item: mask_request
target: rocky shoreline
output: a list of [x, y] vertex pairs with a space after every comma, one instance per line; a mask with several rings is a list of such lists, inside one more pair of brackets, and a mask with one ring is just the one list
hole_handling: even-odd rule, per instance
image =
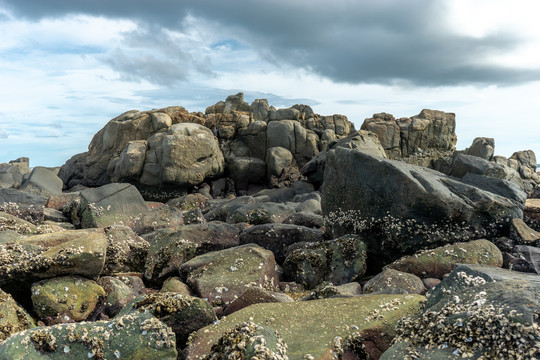
[[0, 359], [460, 359], [540, 359], [540, 197], [540, 173], [536, 173], [536, 156], [531, 150], [515, 152], [509, 159], [495, 155], [495, 140], [477, 137], [468, 149], [456, 151], [455, 114], [423, 109], [417, 116], [397, 119], [383, 112], [365, 120], [359, 131], [344, 115], [319, 116], [306, 104], [278, 110], [262, 98], [247, 105], [241, 92], [207, 108], [205, 112], [191, 113], [179, 106], [149, 111], [129, 111], [109, 121], [92, 139], [87, 152], [75, 155], [59, 168], [30, 167], [27, 157], [0, 166]]

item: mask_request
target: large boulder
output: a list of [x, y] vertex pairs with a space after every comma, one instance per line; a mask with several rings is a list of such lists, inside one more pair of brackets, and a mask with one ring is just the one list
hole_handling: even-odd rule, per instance
[[30, 172], [29, 163], [29, 158], [19, 158], [19, 159], [10, 161], [9, 163], [4, 163], [0, 164], [0, 188], [18, 188], [22, 185], [23, 177]]
[[431, 166], [434, 160], [451, 155], [454, 150], [457, 139], [455, 132], [455, 114], [440, 111], [423, 109], [418, 115], [406, 118], [395, 119], [392, 115], [384, 113], [376, 114], [371, 118], [365, 120], [361, 129], [376, 133], [390, 159], [403, 160], [410, 163], [425, 166]]
[[93, 322], [85, 322], [74, 324], [62, 324], [49, 327], [39, 327], [14, 334], [0, 345], [0, 359], [20, 360], [33, 359], [55, 359], [62, 360], [85, 359], [125, 359], [176, 360], [178, 355], [176, 348], [175, 335], [170, 328], [148, 312], [128, 314], [109, 321]]
[[318, 360], [340, 358], [340, 343], [356, 332], [359, 347], [364, 347], [371, 358], [376, 358], [389, 347], [395, 333], [394, 327], [398, 319], [409, 314], [415, 314], [419, 312], [424, 297], [417, 295], [368, 295], [359, 297], [337, 298], [289, 303], [270, 303], [254, 304], [222, 318], [219, 324], [206, 327], [195, 333], [187, 350], [187, 359], [201, 359], [203, 355], [212, 353], [212, 347], [230, 330], [243, 323], [252, 322], [258, 324], [264, 324], [279, 334], [287, 347], [287, 354], [290, 359], [314, 359]]
[[493, 138], [481, 137], [476, 137], [473, 141], [470, 147], [464, 150], [463, 153], [469, 155], [478, 157], [487, 160], [491, 160], [494, 154], [495, 143]]
[[319, 138], [315, 132], [304, 127], [302, 125], [298, 120], [286, 120], [272, 121], [268, 123], [267, 132], [267, 148], [280, 147], [289, 150], [293, 155], [299, 166], [302, 166], [310, 160], [314, 156], [319, 153], [320, 149], [318, 147]]
[[240, 244], [248, 244], [253, 243], [258, 245], [273, 252], [277, 262], [281, 264], [285, 259], [288, 246], [300, 242], [318, 242], [324, 240], [324, 233], [322, 230], [289, 224], [272, 223], [268, 224], [257, 225], [247, 229], [240, 234]]
[[3, 341], [11, 335], [24, 330], [35, 327], [34, 321], [30, 315], [20, 305], [16, 303], [12, 296], [0, 289], [0, 341]]
[[207, 253], [196, 257], [180, 265], [179, 270], [181, 275], [196, 292], [198, 296], [205, 298], [213, 305], [223, 304], [227, 305], [242, 294], [248, 286], [261, 286], [271, 290], [275, 289], [279, 281], [276, 264], [273, 253], [253, 244], [248, 244], [241, 246]]
[[44, 167], [35, 167], [29, 175], [24, 181], [21, 186], [21, 190], [27, 191], [46, 196], [47, 197], [54, 194], [62, 194], [63, 183], [61, 179], [56, 175], [56, 173]]
[[80, 223], [81, 227], [85, 228], [100, 227], [105, 227], [118, 224], [134, 225], [140, 217], [149, 211], [143, 198], [137, 189], [133, 185], [121, 183], [113, 183], [96, 188], [90, 188], [83, 190], [80, 194], [80, 200], [74, 206], [72, 214], [72, 221]]
[[[371, 156], [362, 152], [339, 147], [329, 152], [322, 192], [322, 202], [324, 213], [328, 218], [328, 229], [336, 235], [354, 232], [365, 234], [372, 252], [386, 258], [405, 253], [411, 253], [431, 243], [455, 241], [467, 236], [467, 230], [485, 232], [494, 228], [493, 224], [505, 225], [508, 218], [522, 218], [525, 204], [464, 183], [456, 179], [427, 168]], [[444, 233], [442, 223], [450, 230]], [[456, 236], [455, 231], [464, 234]]]
[[380, 359], [403, 359], [413, 354], [415, 359], [438, 359], [458, 357], [476, 359], [534, 359], [540, 355], [540, 334], [538, 330], [538, 312], [540, 308], [539, 286], [540, 282], [537, 275], [526, 275], [512, 271], [484, 265], [463, 265], [458, 267], [433, 290], [425, 305], [422, 314], [404, 319], [398, 323], [395, 344]]
[[211, 130], [202, 125], [189, 123], [174, 124], [164, 132], [158, 132], [147, 140], [148, 146], [139, 182], [145, 185], [153, 186], [167, 184], [183, 187], [189, 187], [200, 184], [207, 178], [216, 177], [224, 172], [224, 159], [217, 140]]
[[6, 212], [10, 214], [31, 222], [36, 223], [42, 222], [44, 219], [44, 207], [47, 201], [46, 197], [39, 195], [26, 192], [16, 189], [0, 189], [0, 211]]
[[155, 282], [160, 282], [177, 271], [180, 265], [196, 256], [201, 255], [210, 251], [215, 251], [240, 245], [239, 244], [239, 230], [230, 224], [216, 221], [202, 224], [193, 224], [181, 226], [175, 229], [160, 229], [145, 235], [144, 237], [150, 244], [145, 265], [144, 275], [147, 280]]

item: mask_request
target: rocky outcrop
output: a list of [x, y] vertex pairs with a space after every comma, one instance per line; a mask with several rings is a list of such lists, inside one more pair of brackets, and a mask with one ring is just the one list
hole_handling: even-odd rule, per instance
[[384, 113], [374, 114], [373, 117], [365, 120], [361, 129], [370, 131], [376, 134], [390, 159], [401, 160], [413, 164], [432, 167], [434, 160], [453, 155], [457, 138], [455, 131], [455, 113], [447, 113], [440, 111], [423, 109], [418, 115], [396, 119], [390, 114]]
[[[290, 176], [298, 181], [299, 171], [282, 173], [290, 166], [302, 166], [327, 146], [328, 141], [345, 137], [355, 128], [343, 115], [324, 116], [316, 115], [308, 105], [298, 105], [284, 109], [276, 109], [269, 106], [266, 100], [256, 99], [250, 107], [243, 99], [243, 94], [239, 93], [206, 109], [206, 113], [188, 113], [183, 107], [173, 107], [143, 112], [129, 111], [113, 119], [93, 137], [87, 153], [75, 155], [60, 169], [59, 175], [68, 189], [79, 184], [96, 187], [111, 182], [129, 182], [144, 188], [175, 186], [188, 189], [223, 175], [231, 177], [236, 183], [236, 190], [246, 189], [252, 184], [263, 184], [274, 176], [278, 180], [273, 180], [274, 185], [287, 181]], [[267, 156], [267, 149], [280, 148], [289, 152], [293, 157], [292, 161], [282, 160], [283, 156], [272, 153]]]
[[[368, 238], [370, 251], [385, 257], [394, 253], [411, 253], [431, 243], [451, 241], [454, 231], [489, 229], [490, 224], [505, 224], [507, 218], [521, 218], [523, 214], [524, 202], [516, 201], [462, 182], [433, 170], [401, 162], [368, 155], [359, 151], [338, 147], [328, 155], [322, 190], [322, 202], [324, 214], [329, 216], [328, 227], [336, 235], [347, 233], [364, 233]], [[443, 235], [440, 230], [444, 228], [443, 224], [453, 224], [452, 230]], [[425, 228], [423, 236], [414, 230], [417, 224]]]

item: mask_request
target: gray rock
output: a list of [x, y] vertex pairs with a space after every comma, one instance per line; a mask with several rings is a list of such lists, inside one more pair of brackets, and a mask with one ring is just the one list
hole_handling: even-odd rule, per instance
[[266, 196], [268, 197], [267, 201], [271, 202], [282, 203], [286, 203], [292, 200], [295, 196], [296, 192], [294, 188], [277, 188], [275, 189], [264, 189], [259, 191], [252, 195], [253, 197]]
[[295, 243], [302, 242], [316, 242], [324, 240], [324, 231], [296, 225], [286, 224], [264, 224], [254, 226], [244, 231], [240, 234], [240, 244], [249, 244], [251, 243], [259, 245], [264, 248], [270, 250], [274, 253], [277, 262], [281, 264], [285, 259], [288, 246]]
[[96, 188], [91, 188], [84, 190], [80, 193], [80, 202], [77, 207], [77, 215], [80, 220], [80, 224], [83, 228], [100, 227], [106, 227], [115, 224], [121, 223], [134, 225], [137, 217], [141, 217], [144, 214], [148, 213], [148, 209], [144, 200], [139, 192], [132, 184], [113, 183]]
[[250, 107], [251, 112], [253, 113], [253, 117], [255, 121], [262, 121], [267, 122], [269, 119], [269, 105], [267, 100], [265, 99], [257, 99], [255, 100], [254, 100]]
[[44, 196], [30, 193], [15, 189], [0, 189], [0, 210], [20, 218], [34, 223], [38, 223], [44, 221], [44, 207], [47, 201], [47, 200]]
[[320, 215], [309, 212], [298, 212], [293, 214], [284, 220], [282, 224], [291, 224], [313, 228], [322, 228], [324, 225], [324, 216]]
[[261, 303], [293, 302], [294, 302], [293, 298], [285, 294], [277, 292], [269, 291], [265, 289], [258, 287], [251, 286], [247, 288], [242, 294], [225, 308], [223, 315], [227, 316], [250, 305]]
[[503, 168], [495, 163], [476, 156], [461, 154], [457, 154], [454, 159], [450, 175], [457, 177], [462, 178], [468, 173], [476, 174], [501, 179], [505, 179], [506, 174]]
[[273, 291], [279, 281], [273, 253], [254, 244], [247, 244], [227, 249], [206, 253], [196, 257], [182, 264], [179, 268], [180, 275], [196, 292], [199, 297], [206, 298], [213, 305], [226, 305], [230, 303], [244, 292], [247, 286], [260, 286]]
[[[476, 230], [486, 230], [491, 224], [504, 223], [506, 218], [522, 218], [524, 204], [464, 183], [433, 170], [397, 161], [374, 157], [358, 151], [339, 147], [330, 151], [326, 166], [325, 180], [322, 190], [322, 203], [324, 215], [337, 217], [328, 223], [329, 229], [336, 235], [368, 230], [372, 217], [377, 221], [384, 221], [390, 217], [402, 221], [412, 220], [423, 226], [437, 226], [441, 223], [453, 223], [456, 230], [462, 231], [468, 228]], [[445, 237], [437, 239], [428, 234], [428, 238], [414, 234], [414, 228], [408, 236], [400, 236], [400, 243], [387, 243], [395, 251], [413, 252], [426, 245], [426, 241], [443, 242], [449, 241]], [[369, 250], [384, 256], [388, 254], [384, 241], [391, 241], [391, 238], [376, 239], [371, 237]], [[362, 220], [367, 222], [368, 229], [362, 225]]]
[[493, 138], [481, 137], [476, 137], [473, 141], [470, 147], [464, 150], [464, 154], [479, 157], [486, 160], [491, 160], [494, 154], [494, 150], [495, 144]]
[[322, 214], [322, 212], [321, 201], [316, 199], [308, 199], [298, 204], [295, 208], [297, 212], [310, 212], [316, 214]]
[[292, 153], [298, 165], [302, 166], [320, 151], [318, 146], [319, 138], [316, 133], [303, 127], [299, 121], [293, 120], [282, 120], [280, 121], [272, 121], [268, 123], [267, 132], [267, 148], [280, 147], [287, 149]]
[[527, 195], [519, 185], [512, 181], [505, 180], [471, 173], [467, 173], [461, 180], [462, 182], [492, 193], [504, 197], [517, 201], [519, 203], [524, 203], [527, 197]]
[[258, 203], [242, 205], [234, 210], [229, 212], [227, 217], [226, 222], [230, 224], [241, 223], [247, 223], [255, 225], [270, 223], [280, 223], [296, 211], [294, 207], [283, 204], [268, 202]]
[[29, 158], [19, 158], [19, 159], [10, 161], [9, 163], [0, 164], [0, 188], [18, 188], [22, 185], [23, 177], [30, 172], [29, 163]]
[[[147, 148], [147, 142], [144, 140], [133, 140], [128, 143], [126, 147], [122, 152], [118, 160], [114, 166], [114, 169], [111, 175], [111, 182], [120, 182], [132, 180], [137, 180], [141, 174], [144, 165]], [[160, 113], [162, 115], [167, 116], [166, 114]]]
[[237, 191], [247, 189], [250, 184], [264, 184], [266, 180], [266, 163], [260, 159], [248, 157], [236, 157], [229, 160], [228, 167], [229, 176], [234, 181]]
[[284, 169], [291, 165], [293, 160], [293, 156], [291, 152], [287, 149], [280, 147], [273, 147], [267, 149], [266, 158], [267, 173], [267, 177], [272, 176], [279, 177], [283, 173]]
[[241, 206], [246, 204], [250, 204], [256, 202], [252, 196], [241, 196], [236, 198], [229, 200], [220, 201], [214, 208], [205, 214], [205, 219], [208, 221], [226, 221], [228, 214], [233, 211], [237, 208]]
[[363, 288], [364, 293], [402, 294], [424, 294], [426, 289], [425, 289], [424, 284], [420, 278], [415, 275], [391, 269], [386, 269], [368, 281], [366, 283]]
[[540, 248], [524, 245], [516, 245], [513, 250], [514, 253], [519, 255], [519, 257], [526, 261], [530, 268], [534, 270], [538, 274], [540, 275]]
[[175, 229], [161, 229], [143, 236], [150, 244], [146, 261], [144, 275], [146, 279], [155, 282], [159, 282], [177, 271], [178, 266], [196, 256], [209, 251], [214, 251], [236, 246], [239, 244], [239, 232], [234, 226], [224, 223], [215, 221], [210, 223], [187, 225], [181, 226]]
[[62, 194], [63, 183], [61, 179], [53, 172], [43, 167], [35, 167], [21, 186], [21, 190], [27, 191], [46, 196], [53, 194]]
[[122, 273], [140, 273], [144, 271], [144, 266], [150, 245], [148, 242], [139, 236], [130, 228], [126, 226], [114, 225], [105, 229], [107, 237], [107, 255], [103, 272], [105, 274]]
[[362, 277], [366, 270], [366, 262], [367, 248], [365, 243], [359, 238], [353, 235], [348, 235], [333, 240], [314, 243], [302, 244], [296, 244], [290, 247], [283, 265], [285, 277], [304, 286], [309, 289], [313, 289], [324, 282], [329, 282], [336, 285], [345, 284]]

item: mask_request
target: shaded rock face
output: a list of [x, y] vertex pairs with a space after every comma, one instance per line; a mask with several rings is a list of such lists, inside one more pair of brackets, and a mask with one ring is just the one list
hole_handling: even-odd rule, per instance
[[361, 129], [370, 131], [378, 135], [380, 141], [390, 159], [402, 160], [412, 164], [424, 166], [431, 166], [433, 160], [451, 155], [454, 151], [457, 138], [455, 131], [455, 114], [440, 111], [423, 109], [419, 115], [408, 118], [395, 119], [391, 114], [381, 113], [365, 120]]
[[4, 163], [0, 164], [0, 188], [17, 188], [21, 186], [23, 178], [26, 174], [30, 173], [29, 162], [28, 158], [25, 157], [13, 160], [8, 163]]
[[[464, 183], [433, 170], [392, 160], [374, 157], [358, 151], [338, 147], [329, 152], [325, 173], [325, 181], [322, 188], [322, 203], [325, 215], [329, 217], [328, 228], [336, 235], [347, 233], [363, 233], [372, 252], [384, 257], [397, 253], [410, 253], [424, 247], [429, 243], [448, 242], [452, 234], [438, 238], [432, 234], [426, 238], [407, 229], [408, 225], [435, 226], [442, 224], [453, 224], [456, 230], [469, 229], [473, 230], [490, 229], [490, 224], [505, 223], [505, 218], [522, 218], [524, 204], [496, 194]], [[390, 217], [403, 223], [394, 230], [390, 227], [369, 228], [372, 217], [376, 221]], [[402, 235], [395, 238], [396, 231]]]
[[[327, 146], [329, 139], [336, 140], [344, 137], [354, 130], [354, 126], [342, 115], [324, 116], [316, 115], [308, 105], [296, 105], [290, 108], [276, 110], [264, 100], [255, 100], [251, 106], [243, 101], [243, 93], [238, 93], [208, 108], [205, 113], [188, 113], [183, 107], [173, 107], [143, 112], [129, 111], [113, 119], [93, 137], [88, 151], [74, 156], [63, 165], [58, 174], [67, 189], [79, 184], [93, 187], [120, 181], [134, 183], [142, 188], [175, 186], [190, 188], [222, 175], [231, 165], [230, 175], [237, 181], [245, 179], [246, 171], [257, 170], [258, 177], [254, 184], [272, 180], [275, 185], [300, 176], [299, 171], [286, 170], [290, 167], [302, 166]], [[269, 158], [270, 176], [267, 180], [267, 148], [281, 147], [293, 156], [293, 163], [288, 165], [285, 160], [277, 160], [275, 155]], [[236, 184], [237, 190], [246, 189], [251, 183]]]

